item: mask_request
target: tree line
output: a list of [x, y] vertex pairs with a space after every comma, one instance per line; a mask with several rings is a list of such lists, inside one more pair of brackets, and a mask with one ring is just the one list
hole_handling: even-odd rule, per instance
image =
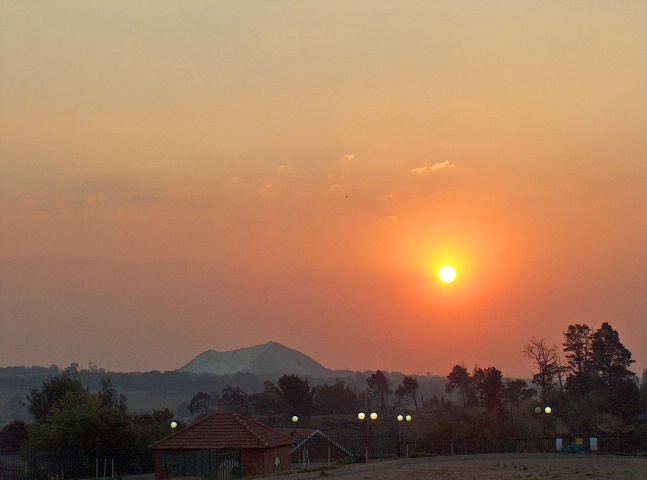
[[98, 448], [143, 447], [171, 433], [170, 423], [174, 420], [175, 415], [170, 409], [166, 408], [142, 414], [132, 414], [128, 412], [126, 397], [115, 388], [109, 378], [103, 378], [101, 389], [97, 392], [90, 392], [71, 370], [66, 370], [42, 382], [42, 388], [31, 388], [25, 400], [25, 405], [30, 416], [31, 422], [16, 420], [4, 426], [0, 431], [0, 450], [13, 453], [23, 450], [38, 452], [56, 451], [64, 447], [73, 450], [84, 450]]
[[[305, 417], [313, 416], [357, 414], [362, 406], [380, 411], [386, 411], [391, 408], [406, 408], [412, 405], [417, 408], [417, 392], [419, 388], [418, 380], [410, 376], [404, 376], [402, 382], [394, 391], [391, 387], [391, 383], [383, 371], [379, 370], [368, 376], [366, 389], [358, 393], [339, 379], [332, 385], [325, 384], [311, 387], [308, 380], [292, 374], [283, 375], [276, 384], [266, 380], [263, 392], [248, 394], [239, 387], [228, 385], [219, 393], [198, 392], [190, 401], [188, 409], [192, 414], [205, 415], [215, 411], [232, 411], [247, 415], [277, 415]], [[390, 404], [388, 398], [394, 394], [394, 404]]]
[[538, 412], [546, 412], [546, 406], [551, 414], [550, 420], [544, 420], [565, 433], [616, 430], [636, 422], [640, 413], [647, 412], [647, 383], [639, 381], [636, 375], [628, 368], [635, 362], [630, 351], [620, 342], [619, 333], [606, 321], [595, 331], [585, 324], [570, 324], [565, 332], [561, 350], [557, 345], [550, 345], [533, 337], [521, 352], [534, 363], [532, 387], [523, 380], [504, 379], [500, 371], [493, 367], [483, 369], [476, 366], [471, 374], [463, 364], [456, 365], [448, 376], [447, 392], [456, 394], [458, 398], [456, 405], [463, 408], [483, 408], [489, 413], [504, 417], [511, 417], [515, 408], [523, 407], [527, 413], [539, 406]]
[[[636, 428], [638, 415], [647, 412], [647, 384], [644, 371], [642, 384], [629, 368], [634, 363], [631, 353], [620, 341], [618, 333], [606, 321], [597, 331], [584, 324], [568, 325], [561, 348], [533, 338], [522, 348], [522, 355], [533, 361], [532, 386], [522, 379], [506, 379], [496, 367], [475, 367], [470, 371], [462, 364], [456, 364], [446, 377], [445, 394], [425, 399], [419, 395], [419, 382], [412, 376], [405, 376], [395, 388], [384, 371], [378, 370], [366, 378], [364, 388], [346, 384], [343, 380], [311, 386], [308, 380], [289, 374], [281, 376], [276, 383], [265, 381], [262, 390], [249, 393], [239, 386], [228, 384], [219, 390], [199, 390], [186, 403], [187, 421], [193, 421], [215, 411], [231, 411], [259, 419], [271, 426], [289, 426], [291, 416], [298, 416], [304, 426], [333, 429], [344, 423], [357, 426], [356, 416], [359, 411], [374, 411], [384, 414], [415, 412], [416, 422], [411, 427], [420, 438], [436, 439], [479, 437], [485, 440], [534, 434], [609, 431]], [[102, 377], [99, 390], [92, 392], [79, 380], [79, 372], [72, 368], [63, 371], [43, 381], [41, 388], [30, 388], [25, 405], [31, 421], [17, 420], [0, 429], [0, 449], [7, 451], [27, 450], [45, 451], [53, 449], [134, 446], [146, 446], [172, 432], [171, 421], [181, 428], [187, 424], [171, 410], [164, 408], [147, 413], [129, 413], [125, 395], [117, 390], [109, 377]], [[550, 407], [551, 416], [544, 416], [545, 407]], [[536, 406], [541, 415], [534, 414]]]
[[586, 324], [570, 324], [564, 334], [561, 352], [556, 345], [549, 346], [542, 340], [532, 339], [524, 349], [524, 355], [533, 360], [535, 368], [532, 382], [540, 388], [540, 404], [551, 405], [557, 416], [565, 422], [571, 431], [587, 431], [600, 426], [604, 422], [610, 429], [612, 423], [630, 424], [636, 421], [639, 414], [647, 411], [647, 387], [643, 373], [643, 383], [639, 382], [636, 374], [629, 369], [634, 362], [632, 354], [621, 342], [618, 333], [607, 321], [594, 331]]
[[[79, 379], [76, 369], [67, 369], [44, 381], [41, 388], [31, 388], [25, 400], [25, 406], [32, 422], [16, 420], [0, 429], [0, 450], [14, 452], [24, 449], [30, 451], [50, 451], [60, 449], [63, 445], [70, 449], [113, 448], [129, 446], [146, 446], [173, 432], [170, 424], [174, 421], [179, 429], [187, 425], [168, 408], [133, 414], [128, 412], [126, 395], [118, 392], [108, 377], [102, 379], [100, 389], [96, 392], [89, 391]], [[309, 386], [308, 380], [294, 375], [283, 375], [276, 385], [266, 380], [263, 392], [248, 394], [237, 386], [227, 385], [219, 394], [199, 392], [188, 402], [188, 410], [196, 420], [216, 410], [231, 411], [252, 417], [261, 415], [270, 424], [285, 425], [285, 419], [295, 415], [305, 418], [315, 415], [357, 414], [363, 401], [378, 405], [384, 393], [381, 389], [389, 383], [381, 370], [369, 377], [367, 391], [359, 396], [340, 379], [332, 385]], [[407, 376], [396, 391], [400, 404], [415, 396], [418, 385], [416, 380]]]

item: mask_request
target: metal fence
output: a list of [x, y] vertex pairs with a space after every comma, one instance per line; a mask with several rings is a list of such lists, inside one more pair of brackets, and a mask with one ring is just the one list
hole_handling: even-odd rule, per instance
[[122, 477], [128, 475], [133, 475], [153, 473], [155, 469], [154, 453], [146, 447], [137, 448], [71, 450], [62, 450], [53, 452], [17, 455], [0, 455], [0, 479], [5, 480], [58, 480], [84, 478], [90, 479]]
[[[363, 434], [341, 435], [330, 437], [330, 441], [341, 446], [358, 461], [369, 459], [418, 455], [436, 455], [441, 456], [498, 453], [558, 452], [558, 444], [562, 445], [564, 451], [580, 452], [589, 450], [592, 437], [599, 454], [630, 454], [647, 453], [647, 435], [633, 434], [575, 434], [547, 437], [507, 438], [461, 438], [450, 440], [441, 440], [425, 438], [401, 437], [396, 434], [375, 432], [368, 436]], [[309, 448], [311, 452], [325, 450], [324, 439], [318, 438], [315, 444], [304, 444], [304, 448]], [[297, 462], [301, 461], [302, 449], [293, 453], [293, 461]], [[583, 445], [588, 448], [576, 449], [564, 448], [573, 445]]]
[[[557, 452], [557, 446], [581, 446], [581, 448], [564, 449], [573, 452], [588, 452], [592, 438], [599, 454], [647, 454], [647, 434], [573, 434], [558, 436], [502, 439], [464, 438], [445, 440], [400, 436], [396, 433], [384, 433], [376, 432], [369, 435], [361, 434], [338, 435], [316, 439], [317, 444], [304, 444], [311, 452], [320, 451], [328, 452], [335, 449], [359, 462], [378, 458], [399, 457], [424, 454], [441, 456], [454, 455], [500, 453]], [[71, 450], [38, 454], [0, 455], [0, 480], [59, 480], [111, 478], [155, 473], [155, 459], [153, 451], [145, 447], [133, 448], [115, 449]], [[208, 478], [237, 478], [240, 474], [240, 451], [203, 453], [196, 452], [193, 459], [185, 465], [189, 470], [169, 471], [170, 476], [194, 474]], [[302, 450], [294, 453], [294, 461], [300, 462]], [[175, 465], [173, 458], [167, 458], [167, 468]]]
[[184, 452], [164, 452], [160, 453], [160, 469], [165, 473], [164, 478], [201, 478], [215, 480], [227, 480], [240, 479], [242, 474], [241, 457], [241, 449], [204, 449]]

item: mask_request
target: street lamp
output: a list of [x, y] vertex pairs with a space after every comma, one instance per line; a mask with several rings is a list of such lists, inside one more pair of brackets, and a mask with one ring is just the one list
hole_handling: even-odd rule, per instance
[[175, 433], [175, 429], [176, 429], [178, 425], [176, 421], [172, 421], [170, 424], [170, 426], [172, 429], [173, 433]]
[[[366, 440], [365, 453], [366, 463], [368, 463], [369, 459], [369, 428], [370, 422], [366, 421]], [[358, 413], [358, 418], [361, 422], [362, 421], [366, 419], [366, 414], [362, 412]], [[374, 412], [372, 412], [369, 416], [370, 419], [374, 421], [378, 419], [378, 414]]]
[[[400, 414], [395, 418], [397, 418], [398, 424], [398, 456], [401, 456], [401, 442], [402, 444], [401, 426], [403, 420], [410, 422], [412, 417], [409, 415], [404, 416]], [[407, 449], [407, 458], [408, 456], [408, 447]]]
[[[549, 406], [545, 406], [542, 410], [542, 406], [536, 406], [534, 409], [535, 414], [539, 417], [539, 415], [543, 413], [542, 412], [546, 415], [550, 415], [552, 412], [552, 408]], [[543, 436], [546, 436], [546, 417], [542, 416], [541, 416], [540, 420], [542, 425], [542, 432]]]
[[[303, 468], [307, 468], [307, 465], [309, 465], [309, 458], [307, 446], [304, 445], [302, 452], [303, 464]], [[298, 438], [297, 431], [296, 433], [297, 422], [299, 421], [299, 417], [296, 415], [294, 415], [290, 418], [294, 425], [294, 429], [292, 433], [293, 438]], [[297, 459], [299, 455], [298, 451], [297, 450]]]

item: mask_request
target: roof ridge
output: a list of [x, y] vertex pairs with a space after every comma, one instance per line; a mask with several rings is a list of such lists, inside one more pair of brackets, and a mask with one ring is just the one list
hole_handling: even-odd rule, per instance
[[333, 439], [320, 430], [315, 428], [309, 435], [301, 439], [301, 441], [294, 445], [291, 451], [293, 453], [296, 451], [313, 438], [318, 435], [319, 435], [341, 450], [346, 453], [351, 457], [355, 455], [349, 450]]
[[154, 443], [150, 447], [156, 449], [172, 448], [181, 449], [194, 449], [199, 446], [205, 448], [221, 448], [225, 444], [231, 444], [240, 445], [240, 448], [261, 448], [265, 449], [285, 445], [290, 445], [294, 443], [293, 438], [280, 432], [273, 428], [234, 412], [215, 412], [210, 415], [188, 426], [184, 429]]
[[258, 433], [248, 422], [253, 422], [259, 425], [265, 426], [243, 416], [237, 413], [233, 413], [233, 415], [242, 426], [255, 438], [265, 447], [269, 447], [269, 445]]

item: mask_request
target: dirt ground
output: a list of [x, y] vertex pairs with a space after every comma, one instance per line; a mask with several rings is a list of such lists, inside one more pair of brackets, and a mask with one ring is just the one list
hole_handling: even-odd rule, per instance
[[414, 480], [433, 479], [456, 480], [542, 480], [547, 479], [568, 480], [575, 479], [647, 480], [647, 457], [620, 457], [589, 455], [547, 454], [514, 454], [512, 455], [485, 455], [442, 457], [431, 457], [427, 459], [418, 459], [414, 462], [400, 461], [386, 462], [382, 464], [366, 465], [354, 472], [350, 469], [326, 471], [323, 475], [328, 476], [340, 477], [344, 480], [394, 480], [399, 479]]

